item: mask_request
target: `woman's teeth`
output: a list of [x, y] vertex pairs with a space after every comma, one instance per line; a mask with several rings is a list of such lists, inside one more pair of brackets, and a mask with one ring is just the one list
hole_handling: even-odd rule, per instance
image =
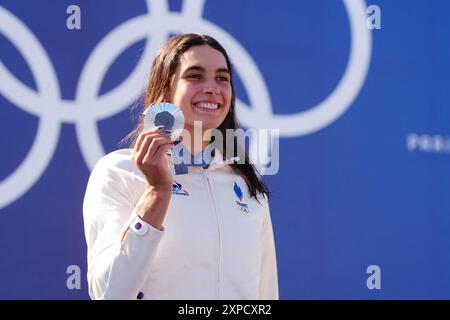
[[198, 103], [194, 105], [197, 107], [202, 108], [209, 109], [213, 110], [218, 109], [219, 105], [215, 103]]

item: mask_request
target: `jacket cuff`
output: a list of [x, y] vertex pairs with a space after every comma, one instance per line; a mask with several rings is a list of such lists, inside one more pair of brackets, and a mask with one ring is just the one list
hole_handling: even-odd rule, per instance
[[151, 265], [164, 231], [155, 228], [140, 218], [137, 214], [133, 213], [125, 226], [128, 230], [120, 246], [120, 251], [114, 260], [112, 265], [105, 296], [106, 299], [136, 299], [141, 291], [141, 286], [145, 281], [147, 275], [147, 271], [151, 268]]

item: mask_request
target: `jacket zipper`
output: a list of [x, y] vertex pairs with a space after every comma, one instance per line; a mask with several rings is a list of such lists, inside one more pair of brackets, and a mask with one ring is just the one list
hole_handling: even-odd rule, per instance
[[207, 181], [210, 197], [212, 201], [216, 218], [218, 234], [218, 251], [217, 280], [217, 291], [218, 299], [220, 299], [220, 274], [221, 268], [220, 270], [221, 262], [221, 236], [220, 219], [215, 200], [213, 194], [209, 176], [209, 173], [207, 169], [202, 169], [202, 170]]

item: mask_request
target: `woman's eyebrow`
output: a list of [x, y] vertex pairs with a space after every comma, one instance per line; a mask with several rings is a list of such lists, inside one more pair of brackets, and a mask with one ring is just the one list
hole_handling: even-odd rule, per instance
[[226, 73], [230, 74], [230, 72], [228, 68], [219, 68], [215, 71], [218, 73]]
[[[191, 66], [185, 69], [183, 73], [185, 73], [191, 71], [196, 71], [205, 72], [205, 68], [201, 66], [195, 65], [193, 66]], [[216, 73], [230, 73], [229, 69], [224, 67], [220, 68], [219, 67], [216, 71]]]
[[195, 66], [191, 66], [185, 69], [183, 73], [185, 73], [191, 71], [199, 71], [204, 72], [205, 70], [204, 68], [200, 66], [194, 65]]

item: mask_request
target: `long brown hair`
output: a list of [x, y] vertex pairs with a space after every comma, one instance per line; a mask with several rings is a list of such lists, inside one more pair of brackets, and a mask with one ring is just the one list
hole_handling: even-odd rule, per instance
[[[232, 90], [231, 104], [229, 111], [224, 120], [217, 129], [221, 131], [223, 137], [226, 137], [226, 129], [238, 129], [235, 113], [235, 92], [233, 84], [233, 78], [232, 65], [228, 56], [225, 50], [218, 41], [208, 35], [188, 34], [183, 34], [172, 37], [164, 46], [160, 48], [152, 63], [150, 78], [144, 98], [144, 110], [152, 103], [164, 102], [166, 97], [170, 89], [171, 80], [179, 64], [180, 55], [187, 51], [194, 46], [207, 45], [221, 52], [225, 58], [230, 74], [230, 82]], [[242, 150], [245, 155], [245, 163], [233, 163], [231, 166], [235, 172], [244, 177], [251, 195], [257, 199], [258, 193], [268, 197], [270, 193], [266, 185], [262, 180], [254, 165], [250, 163], [249, 158], [244, 146], [238, 146], [235, 138], [235, 152], [240, 148], [244, 148]], [[123, 140], [128, 140], [133, 147], [139, 135], [143, 129], [143, 117], [141, 113], [137, 127]], [[224, 157], [227, 154], [226, 149], [226, 143], [224, 143], [223, 150]]]

